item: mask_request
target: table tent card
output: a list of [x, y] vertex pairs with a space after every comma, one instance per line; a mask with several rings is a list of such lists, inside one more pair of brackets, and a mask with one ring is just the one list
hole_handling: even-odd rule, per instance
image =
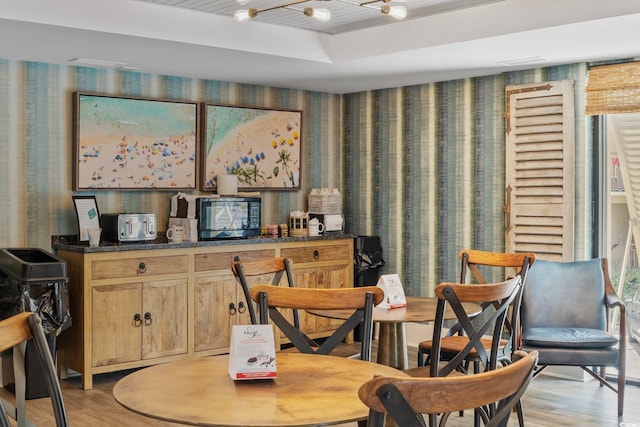
[[274, 334], [272, 325], [233, 325], [232, 330], [229, 359], [229, 374], [233, 380], [259, 379], [277, 378]]
[[397, 308], [406, 307], [407, 305], [405, 294], [398, 274], [391, 274], [387, 275], [381, 275], [378, 280], [377, 286], [383, 290], [385, 296], [382, 302], [376, 307], [387, 308]]

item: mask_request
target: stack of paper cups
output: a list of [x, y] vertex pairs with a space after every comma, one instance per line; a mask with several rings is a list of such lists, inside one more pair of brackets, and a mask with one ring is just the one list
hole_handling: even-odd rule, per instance
[[222, 174], [217, 176], [217, 194], [225, 196], [234, 196], [237, 194], [237, 190], [238, 184], [237, 175], [231, 174]]

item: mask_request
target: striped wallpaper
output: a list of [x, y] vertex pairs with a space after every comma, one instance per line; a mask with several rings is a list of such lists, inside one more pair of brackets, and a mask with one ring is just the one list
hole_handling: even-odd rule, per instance
[[582, 259], [589, 256], [591, 245], [588, 241], [591, 221], [591, 167], [592, 143], [585, 126], [583, 93], [587, 70], [585, 63], [469, 79], [345, 95], [343, 102], [344, 113], [342, 122], [346, 163], [344, 167], [346, 202], [346, 220], [353, 235], [380, 235], [386, 262], [384, 273], [400, 273], [409, 295], [430, 295], [439, 281], [458, 281], [459, 271], [458, 251], [464, 248], [504, 251], [504, 233], [505, 141], [503, 116], [506, 86], [571, 78], [575, 82], [576, 176], [576, 258]]
[[[380, 235], [386, 260], [385, 273], [400, 273], [410, 295], [429, 295], [439, 280], [457, 280], [458, 268], [457, 252], [464, 247], [492, 250], [503, 249], [504, 126], [502, 117], [505, 85], [570, 78], [576, 82], [576, 257], [585, 256], [589, 249], [588, 234], [590, 195], [590, 136], [585, 133], [582, 96], [587, 72], [584, 64], [546, 68], [478, 78], [341, 95], [121, 71], [66, 66], [0, 59], [0, 247], [39, 247], [50, 250], [50, 235], [77, 233], [72, 202], [72, 93], [78, 91], [303, 110], [301, 191], [263, 191], [263, 223], [286, 223], [290, 210], [306, 208], [307, 194], [314, 187], [338, 187], [343, 194], [346, 231], [358, 235]], [[160, 231], [165, 228], [171, 192], [101, 191], [95, 193], [101, 212], [144, 211], [157, 213]]]

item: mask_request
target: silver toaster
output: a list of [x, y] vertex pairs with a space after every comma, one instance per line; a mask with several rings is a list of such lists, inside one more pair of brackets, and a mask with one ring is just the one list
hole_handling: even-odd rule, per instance
[[132, 242], [151, 241], [155, 240], [157, 236], [156, 219], [156, 214], [136, 214], [122, 213], [116, 214], [106, 213], [101, 215], [100, 219], [100, 223], [102, 230], [102, 240], [110, 242]]

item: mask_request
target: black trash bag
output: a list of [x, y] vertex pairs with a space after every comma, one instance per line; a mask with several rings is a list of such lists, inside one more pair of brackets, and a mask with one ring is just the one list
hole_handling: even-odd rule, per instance
[[71, 317], [69, 307], [68, 285], [65, 279], [65, 281], [43, 282], [27, 284], [23, 293], [23, 300], [26, 311], [34, 312], [39, 314], [42, 320], [43, 332], [47, 335], [55, 331], [56, 335], [71, 326]]
[[382, 257], [382, 249], [381, 251], [370, 253], [361, 253], [357, 255], [357, 259], [354, 260], [355, 264], [355, 271], [356, 277], [362, 274], [364, 271], [374, 269], [381, 267], [385, 265], [385, 261]]
[[51, 281], [43, 281], [33, 282], [16, 280], [0, 271], [0, 319], [5, 319], [25, 311], [38, 313], [42, 320], [42, 327], [45, 335], [58, 334], [71, 326], [71, 317], [69, 307], [68, 284], [66, 279]]
[[385, 265], [382, 248], [380, 242], [380, 238], [376, 236], [360, 236], [355, 239], [354, 252], [354, 277], [356, 285], [375, 285], [375, 282], [369, 283], [375, 278], [377, 281], [377, 271]]
[[22, 298], [22, 287], [19, 281], [11, 280], [4, 272], [0, 270], [0, 320], [6, 319], [24, 311], [24, 306]]

